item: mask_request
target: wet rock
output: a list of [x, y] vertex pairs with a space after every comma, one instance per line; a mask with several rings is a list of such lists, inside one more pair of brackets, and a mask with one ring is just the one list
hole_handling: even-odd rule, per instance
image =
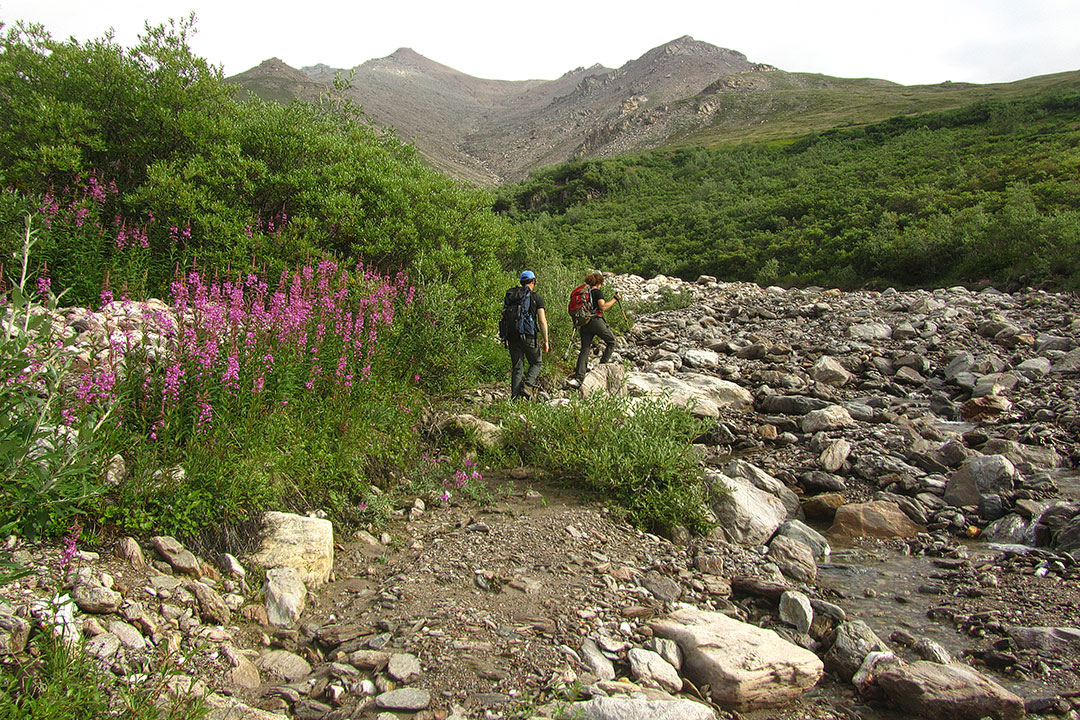
[[684, 659], [683, 673], [698, 686], [709, 685], [712, 698], [724, 706], [739, 709], [780, 705], [799, 697], [817, 682], [823, 672], [822, 663], [814, 654], [782, 639], [773, 632], [740, 622], [722, 614], [687, 608], [679, 610], [666, 618], [651, 621], [650, 626], [656, 636], [673, 640], [678, 643]]
[[951, 663], [953, 659], [951, 655], [943, 646], [929, 638], [921, 638], [912, 645], [914, 651], [920, 658], [924, 660], [946, 665]]
[[1005, 630], [1018, 648], [1056, 651], [1066, 655], [1075, 656], [1080, 655], [1080, 629], [1069, 627], [1027, 627], [1009, 626]]
[[870, 652], [889, 650], [888, 646], [862, 621], [855, 620], [842, 623], [837, 629], [834, 642], [824, 657], [825, 667], [842, 680], [849, 682]]
[[922, 529], [908, 518], [906, 514], [894, 503], [882, 501], [874, 501], [867, 503], [861, 503], [844, 505], [836, 511], [832, 525], [826, 534], [838, 538], [852, 538], [867, 537], [888, 538], [913, 537]]
[[264, 515], [266, 537], [260, 550], [251, 557], [252, 561], [267, 569], [288, 567], [295, 568], [302, 583], [315, 587], [327, 582], [333, 567], [334, 552], [333, 543], [333, 526], [328, 520], [301, 516], [289, 513], [269, 512]]
[[1023, 700], [971, 668], [960, 664], [945, 665], [923, 661], [919, 661], [908, 665], [894, 665], [877, 674], [877, 682], [891, 702], [903, 710], [924, 718], [947, 718], [961, 720], [978, 720], [989, 717], [999, 720], [1018, 720], [1026, 715]]

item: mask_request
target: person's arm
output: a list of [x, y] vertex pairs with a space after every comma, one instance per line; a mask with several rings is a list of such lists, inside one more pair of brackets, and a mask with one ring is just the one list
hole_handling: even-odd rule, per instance
[[537, 308], [537, 317], [543, 340], [543, 352], [550, 352], [548, 326], [546, 320], [546, 313], [544, 307]]
[[597, 304], [599, 308], [602, 312], [606, 311], [616, 303], [621, 297], [620, 293], [615, 293], [611, 300], [606, 300], [601, 298], [597, 300]]

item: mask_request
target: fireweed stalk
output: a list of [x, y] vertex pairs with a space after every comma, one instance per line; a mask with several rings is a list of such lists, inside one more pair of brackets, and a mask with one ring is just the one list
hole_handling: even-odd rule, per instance
[[[397, 311], [413, 302], [416, 290], [403, 273], [390, 277], [358, 264], [351, 272], [331, 260], [282, 274], [273, 289], [254, 273], [228, 281], [211, 281], [194, 269], [171, 283], [172, 312], [142, 310], [142, 329], [110, 343], [111, 367], [84, 374], [78, 397], [89, 402], [110, 396], [116, 382], [116, 365], [127, 367], [126, 381], [135, 398], [135, 418], [151, 440], [179, 440], [212, 430], [215, 424], [248, 411], [310, 398], [333, 399], [349, 397], [371, 381], [380, 333], [392, 325]], [[122, 303], [113, 302], [108, 309], [129, 312]], [[148, 350], [161, 346], [165, 351], [152, 357]]]

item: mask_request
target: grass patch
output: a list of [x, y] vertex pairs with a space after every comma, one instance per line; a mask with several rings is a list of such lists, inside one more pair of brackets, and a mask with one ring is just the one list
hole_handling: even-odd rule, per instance
[[704, 492], [699, 482], [696, 462], [690, 450], [691, 440], [703, 430], [703, 422], [663, 399], [622, 397], [603, 395], [554, 406], [543, 404], [503, 404], [499, 409], [506, 446], [515, 452], [522, 462], [548, 471], [560, 481], [574, 487], [586, 489], [621, 506], [630, 522], [643, 529], [662, 531], [681, 525], [696, 533], [706, 533], [710, 526]]

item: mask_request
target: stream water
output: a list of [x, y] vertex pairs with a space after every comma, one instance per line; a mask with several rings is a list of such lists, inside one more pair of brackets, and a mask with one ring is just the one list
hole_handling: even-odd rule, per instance
[[[939, 643], [960, 661], [963, 650], [984, 646], [987, 641], [969, 637], [958, 631], [951, 623], [929, 619], [926, 611], [946, 600], [935, 576], [943, 571], [931, 557], [906, 555], [888, 547], [873, 548], [835, 546], [828, 562], [819, 564], [817, 585], [837, 592], [843, 598], [837, 602], [847, 611], [849, 618], [864, 621], [891, 647], [898, 649], [888, 638], [894, 630], [902, 629], [917, 637], [927, 637]], [[1003, 686], [1024, 697], [1053, 694], [1054, 690], [1033, 677], [1019, 682], [1015, 677], [979, 669]], [[1080, 471], [1070, 469], [1054, 472], [1054, 478], [1060, 499], [1080, 501]], [[977, 541], [964, 541], [971, 563], [977, 565], [987, 561], [999, 552], [993, 545]]]

